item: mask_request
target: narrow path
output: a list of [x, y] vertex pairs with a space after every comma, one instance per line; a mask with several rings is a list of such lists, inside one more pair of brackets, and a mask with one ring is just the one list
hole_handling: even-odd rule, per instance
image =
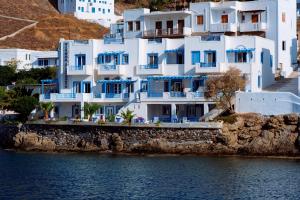
[[290, 92], [295, 94], [298, 95], [298, 77], [299, 73], [298, 71], [294, 71], [289, 77], [282, 80], [277, 81], [272, 85], [264, 89], [266, 91], [271, 91], [286, 92]]
[[0, 15], [0, 17], [10, 19], [29, 22], [33, 23], [31, 24], [30, 24], [16, 31], [15, 32], [8, 35], [4, 36], [0, 38], [0, 41], [6, 40], [8, 38], [14, 37], [24, 31], [31, 28], [36, 26], [38, 23], [38, 21], [27, 19], [20, 18], [3, 15]]

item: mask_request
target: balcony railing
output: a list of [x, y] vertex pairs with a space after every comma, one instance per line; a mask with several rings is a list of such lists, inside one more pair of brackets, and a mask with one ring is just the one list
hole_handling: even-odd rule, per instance
[[149, 64], [147, 65], [141, 65], [139, 66], [141, 70], [142, 69], [158, 69], [158, 64]]
[[158, 98], [159, 97], [163, 97], [163, 92], [149, 92], [148, 95], [148, 97]]
[[267, 29], [267, 23], [261, 22], [257, 22], [259, 23], [240, 23], [240, 32], [249, 32], [262, 31], [266, 31]]
[[186, 97], [186, 93], [182, 92], [178, 92], [172, 91], [170, 93], [170, 97]]
[[210, 62], [208, 63], [200, 63], [200, 67], [216, 67], [216, 62]]
[[210, 26], [211, 32], [236, 32], [237, 30], [237, 25], [234, 23], [218, 23], [214, 24], [211, 24], [211, 28]]
[[120, 34], [109, 34], [104, 36], [104, 44], [123, 44], [124, 42], [124, 40], [123, 33], [118, 33]]
[[92, 75], [93, 73], [93, 67], [91, 66], [81, 65], [83, 66], [69, 66], [67, 69], [67, 74], [70, 75]]
[[125, 73], [124, 70], [121, 65], [109, 64], [102, 64], [104, 65], [100, 65], [98, 69], [98, 74], [101, 75], [120, 75], [124, 73]]
[[56, 94], [56, 99], [76, 99], [76, 93], [58, 93], [60, 94]]
[[159, 29], [144, 31], [143, 33], [143, 37], [174, 37], [183, 37], [184, 35], [184, 28], [179, 28], [181, 29], [175, 28], [170, 28], [166, 29]]

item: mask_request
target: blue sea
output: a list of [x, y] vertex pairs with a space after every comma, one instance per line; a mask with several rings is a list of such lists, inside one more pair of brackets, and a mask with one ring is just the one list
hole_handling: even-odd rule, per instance
[[26, 153], [0, 151], [0, 199], [11, 200], [26, 199], [30, 200], [41, 199], [69, 199], [73, 200], [90, 199], [203, 199], [211, 200], [234, 199], [300, 199], [300, 160], [290, 159], [249, 158], [231, 157], [208, 157], [186, 156], [121, 156], [90, 154], [62, 154]]

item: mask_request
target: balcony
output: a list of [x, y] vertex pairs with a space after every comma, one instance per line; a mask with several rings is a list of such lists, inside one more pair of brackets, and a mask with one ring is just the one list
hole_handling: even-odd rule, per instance
[[70, 75], [93, 75], [93, 66], [89, 66], [83, 65], [85, 66], [69, 66], [67, 69], [67, 74]]
[[125, 73], [125, 71], [124, 66], [120, 65], [100, 65], [98, 68], [98, 75], [124, 75]]
[[237, 25], [234, 23], [219, 23], [215, 24], [211, 24], [210, 29], [211, 32], [215, 32], [219, 33], [226, 32], [237, 32]]
[[136, 68], [136, 74], [139, 75], [161, 75], [163, 74], [162, 65], [153, 65], [147, 64], [149, 65], [138, 65]]
[[203, 67], [201, 68], [206, 67], [216, 67], [216, 62], [210, 62], [206, 63], [200, 63], [200, 67]]
[[129, 93], [118, 93], [120, 94], [112, 93], [97, 93], [93, 95], [94, 99], [92, 100], [99, 102], [108, 102], [106, 101], [112, 102], [110, 101], [117, 102], [125, 102], [129, 100], [129, 95], [130, 97]]
[[195, 66], [195, 72], [196, 74], [213, 73], [218, 73], [223, 72], [223, 65], [215, 63], [216, 62], [211, 62], [213, 63], [197, 63], [193, 66]]
[[46, 94], [40, 95], [40, 98], [39, 98], [41, 102], [81, 102], [82, 99], [91, 94], [85, 94], [67, 93], [52, 93], [50, 94]]
[[176, 101], [180, 102], [182, 101], [184, 102], [189, 101], [193, 101], [195, 102], [203, 100], [204, 101], [205, 100], [203, 91], [191, 92], [178, 92], [172, 91], [170, 92], [144, 92], [140, 93], [140, 100], [145, 102], [149, 101], [150, 102], [172, 101]]
[[237, 63], [220, 63], [220, 67], [222, 72], [223, 72], [227, 71], [230, 67], [234, 67], [240, 70], [244, 74], [250, 74], [252, 70], [251, 69], [254, 64], [255, 63], [251, 63], [243, 62], [245, 63], [239, 62], [241, 63], [235, 62]]
[[261, 22], [257, 23], [241, 23], [240, 26], [240, 32], [257, 32], [266, 31], [267, 29], [267, 23]]
[[124, 40], [123, 33], [119, 33], [117, 34], [109, 34], [104, 36], [104, 44], [124, 44]]
[[143, 32], [143, 38], [178, 38], [183, 37], [189, 35], [191, 35], [191, 28], [185, 27], [183, 28], [179, 28], [181, 29], [176, 28], [160, 29], [148, 30]]

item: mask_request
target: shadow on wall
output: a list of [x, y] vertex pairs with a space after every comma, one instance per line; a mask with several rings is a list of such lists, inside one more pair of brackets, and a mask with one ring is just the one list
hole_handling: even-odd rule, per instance
[[56, 0], [48, 0], [55, 9], [58, 10], [58, 1]]

